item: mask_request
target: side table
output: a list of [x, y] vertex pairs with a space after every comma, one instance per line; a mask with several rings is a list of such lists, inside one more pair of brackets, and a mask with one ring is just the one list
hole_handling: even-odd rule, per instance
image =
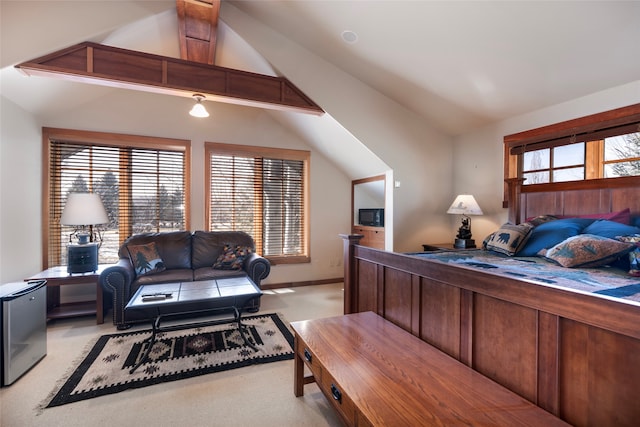
[[[47, 319], [53, 319], [74, 317], [92, 315], [96, 315], [97, 324], [104, 323], [103, 291], [99, 284], [99, 277], [102, 271], [110, 265], [105, 264], [103, 265], [98, 265], [98, 269], [94, 272], [71, 274], [67, 273], [67, 266], [60, 266], [52, 267], [26, 279], [24, 281], [43, 279], [47, 280]], [[80, 284], [96, 284], [96, 301], [87, 301], [67, 303], [60, 303], [60, 286], [69, 285], [77, 285]]]

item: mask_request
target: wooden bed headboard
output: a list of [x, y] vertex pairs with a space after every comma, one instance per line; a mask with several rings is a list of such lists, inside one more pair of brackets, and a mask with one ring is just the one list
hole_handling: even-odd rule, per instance
[[632, 216], [640, 216], [640, 176], [627, 177], [544, 184], [522, 185], [522, 179], [507, 179], [508, 213], [509, 222], [516, 224], [523, 222], [528, 218], [546, 214], [552, 214], [568, 216], [616, 212], [629, 208]]

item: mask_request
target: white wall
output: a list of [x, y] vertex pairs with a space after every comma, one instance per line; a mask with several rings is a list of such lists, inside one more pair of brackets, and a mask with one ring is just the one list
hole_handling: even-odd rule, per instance
[[28, 113], [4, 97], [0, 97], [0, 283], [19, 281], [39, 271], [42, 259], [41, 242], [41, 167], [41, 133], [37, 123]]
[[211, 115], [208, 119], [196, 119], [187, 114], [192, 104], [192, 100], [135, 91], [115, 90], [98, 100], [60, 114], [34, 119], [3, 98], [2, 125], [2, 181], [0, 234], [2, 243], [2, 257], [0, 261], [3, 282], [19, 280], [40, 270], [40, 200], [41, 194], [40, 173], [41, 127], [67, 128], [185, 139], [192, 140], [191, 201], [192, 210], [191, 229], [204, 229], [204, 166], [204, 141], [311, 150], [311, 239], [311, 264], [273, 266], [270, 277], [263, 283], [282, 283], [342, 277], [343, 271], [338, 261], [342, 256], [342, 241], [337, 235], [349, 231], [351, 181], [322, 156], [273, 120], [271, 116], [261, 109], [209, 102], [205, 104]]
[[[507, 221], [507, 210], [502, 208], [503, 186], [503, 138], [507, 135], [626, 106], [640, 103], [640, 80], [635, 82], [556, 105], [503, 121], [457, 138], [454, 147], [454, 180], [456, 193], [469, 192], [474, 195], [485, 215], [473, 218], [472, 229], [475, 240], [481, 240]], [[452, 227], [459, 227], [459, 219], [452, 221]]]
[[[425, 120], [377, 91], [261, 23], [253, 19], [228, 3], [222, 3], [221, 15], [225, 22], [284, 75], [335, 119], [393, 170], [394, 180], [402, 183], [399, 188], [391, 188], [394, 194], [389, 194], [393, 201], [392, 217], [394, 230], [393, 249], [401, 252], [422, 250], [421, 243], [432, 242], [453, 241], [454, 236], [449, 230], [449, 218], [445, 213], [454, 196], [452, 192], [452, 138], [434, 130]], [[349, 161], [358, 162], [358, 157], [352, 157]], [[368, 176], [379, 174], [383, 171], [375, 171]], [[367, 176], [356, 176], [352, 179], [359, 179]]]

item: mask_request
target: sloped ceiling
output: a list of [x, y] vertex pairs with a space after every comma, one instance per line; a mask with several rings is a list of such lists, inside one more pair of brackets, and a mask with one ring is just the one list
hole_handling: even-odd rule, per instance
[[[460, 135], [487, 124], [638, 80], [640, 73], [640, 24], [640, 2], [628, 1], [390, 1], [265, 1], [223, 0], [219, 46], [217, 61], [229, 67], [276, 75], [269, 62], [250, 49], [238, 50], [244, 42], [225, 24], [225, 4], [233, 6], [353, 76], [422, 118], [433, 127], [451, 136]], [[64, 92], [66, 105], [80, 104], [107, 88], [87, 86], [81, 91], [66, 91], [65, 82], [33, 81], [26, 82], [4, 72], [15, 64], [85, 40], [179, 58], [175, 1], [4, 1], [0, 2], [2, 31], [1, 37], [2, 93], [36, 115], [46, 115], [48, 109], [61, 107], [50, 100]], [[346, 29], [358, 36], [355, 42], [344, 41], [342, 35]], [[333, 132], [342, 132], [349, 140], [348, 131], [333, 122]], [[348, 174], [358, 178], [367, 175], [367, 171], [352, 171]], [[333, 148], [321, 147], [330, 156]]]

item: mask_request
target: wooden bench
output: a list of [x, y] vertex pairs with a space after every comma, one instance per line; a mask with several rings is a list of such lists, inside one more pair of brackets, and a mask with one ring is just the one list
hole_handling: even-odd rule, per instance
[[[292, 323], [295, 335], [294, 391], [296, 396], [303, 396], [304, 385], [315, 381], [348, 426], [413, 426], [424, 425], [543, 426], [547, 427], [568, 425], [561, 420], [372, 312], [365, 312], [329, 318], [296, 322]], [[304, 377], [305, 365], [309, 368], [312, 376]]]

